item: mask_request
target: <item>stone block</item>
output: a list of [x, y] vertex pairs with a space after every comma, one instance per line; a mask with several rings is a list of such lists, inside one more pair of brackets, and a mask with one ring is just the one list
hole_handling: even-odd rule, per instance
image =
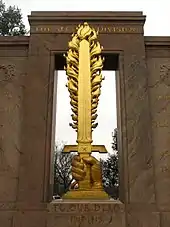
[[94, 201], [72, 201], [66, 202], [60, 201], [62, 202], [52, 202], [48, 207], [49, 211], [48, 218], [47, 227], [56, 227], [56, 225], [66, 227], [66, 226], [73, 227], [85, 227], [90, 226], [88, 227], [102, 226], [100, 227], [108, 226], [125, 227], [125, 218], [124, 205], [121, 203], [117, 201], [108, 201], [104, 202]]
[[135, 212], [128, 213], [128, 224], [127, 222], [126, 226], [131, 227], [163, 227], [161, 226], [160, 225], [160, 216], [159, 212], [146, 212], [140, 211], [142, 212], [137, 212], [133, 211]]
[[5, 176], [0, 176], [0, 201], [15, 201], [16, 199], [16, 194], [18, 179], [16, 178], [12, 178], [8, 177], [8, 178]]
[[4, 211], [0, 211], [0, 227], [12, 227], [13, 217], [13, 213], [11, 212]]
[[161, 213], [161, 227], [169, 227], [170, 225], [170, 212], [165, 212]]
[[44, 211], [41, 211], [33, 210], [31, 211], [25, 211], [19, 212], [15, 215], [13, 223], [13, 226], [11, 227], [46, 227], [46, 215]]

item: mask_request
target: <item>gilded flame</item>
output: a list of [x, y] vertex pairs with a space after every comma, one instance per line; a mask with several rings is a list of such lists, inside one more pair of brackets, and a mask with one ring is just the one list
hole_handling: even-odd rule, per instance
[[85, 22], [84, 24], [80, 25], [76, 28], [77, 32], [76, 33], [72, 35], [72, 39], [69, 43], [69, 49], [67, 53], [66, 60], [66, 66], [65, 68], [67, 76], [68, 81], [67, 85], [70, 96], [71, 102], [70, 100], [71, 107], [73, 114], [71, 115], [73, 122], [69, 124], [73, 129], [78, 130], [78, 89], [79, 61], [79, 52], [80, 42], [85, 39], [89, 42], [90, 50], [90, 60], [91, 82], [91, 130], [92, 130], [97, 127], [98, 123], [95, 122], [97, 118], [97, 110], [99, 99], [99, 98], [101, 91], [101, 83], [104, 78], [102, 76], [101, 72], [103, 67], [103, 63], [104, 59], [101, 56], [101, 54], [102, 48], [100, 44], [97, 40], [97, 32], [92, 28]]

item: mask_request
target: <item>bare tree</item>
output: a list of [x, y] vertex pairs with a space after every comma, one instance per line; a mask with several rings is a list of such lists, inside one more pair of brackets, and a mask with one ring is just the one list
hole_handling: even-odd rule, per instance
[[112, 132], [112, 137], [113, 141], [112, 144], [112, 148], [114, 151], [118, 151], [118, 130], [119, 129], [115, 128], [113, 134]]
[[54, 158], [54, 195], [58, 194], [59, 195], [61, 196], [62, 195], [68, 191], [71, 184], [73, 180], [71, 173], [71, 163], [73, 156], [73, 154], [69, 153], [63, 153], [64, 144], [63, 144], [60, 146], [56, 145], [55, 149]]
[[118, 165], [118, 154], [117, 137], [117, 127], [114, 131], [114, 132], [112, 135], [113, 140], [112, 145], [113, 153], [111, 154], [109, 154], [108, 158], [105, 160], [101, 160], [102, 170], [103, 185], [105, 190], [112, 198], [117, 199], [118, 197], [119, 180]]

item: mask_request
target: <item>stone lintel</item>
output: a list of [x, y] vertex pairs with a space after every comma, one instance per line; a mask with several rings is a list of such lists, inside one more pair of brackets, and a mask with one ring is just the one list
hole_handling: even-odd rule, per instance
[[166, 47], [170, 47], [170, 36], [146, 36], [144, 37], [145, 45], [147, 48], [150, 47], [160, 47], [164, 48]]

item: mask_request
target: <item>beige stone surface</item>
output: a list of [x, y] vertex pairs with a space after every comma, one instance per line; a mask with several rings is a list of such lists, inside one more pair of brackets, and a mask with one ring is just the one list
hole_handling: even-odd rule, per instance
[[160, 224], [160, 216], [159, 212], [152, 212], [154, 213], [147, 212], [147, 213], [142, 211], [141, 212], [137, 212], [129, 213], [128, 216], [128, 225], [126, 226], [131, 227], [161, 227]]
[[170, 212], [169, 211], [167, 212], [162, 212], [161, 215], [161, 227], [169, 227], [170, 225]]
[[[169, 155], [170, 113], [170, 88], [170, 37], [143, 37], [143, 27], [145, 18], [141, 12], [33, 12], [30, 18], [31, 28], [31, 37], [0, 37], [0, 227], [54, 227], [58, 226], [67, 227], [108, 226], [123, 227], [170, 227], [170, 221], [170, 163]], [[99, 201], [64, 201], [50, 202], [52, 197], [50, 193], [51, 163], [52, 116], [53, 98], [54, 74], [56, 60], [55, 55], [62, 54], [67, 50], [68, 42], [75, 25], [79, 24], [82, 20], [86, 20], [100, 31], [99, 39], [104, 48], [105, 53], [118, 56], [117, 92], [118, 108], [118, 126], [120, 134], [119, 168], [120, 176], [120, 201], [109, 201], [105, 202]], [[64, 66], [57, 62], [61, 70]]]
[[90, 201], [74, 201], [63, 202], [65, 201], [57, 202], [58, 201], [51, 203], [48, 207], [49, 211], [48, 218], [47, 227], [55, 227], [57, 222], [59, 226], [80, 227], [78, 226], [84, 227], [89, 226], [93, 227], [98, 226], [114, 226], [125, 227], [125, 217], [124, 206], [122, 203], [118, 202], [108, 201], [104, 202], [98, 201], [94, 202]]
[[170, 141], [169, 143], [170, 127], [170, 94], [169, 87], [170, 85], [169, 80], [170, 62], [170, 58], [163, 58], [153, 57], [148, 60], [148, 68], [150, 73], [149, 82], [149, 90], [151, 105], [150, 112], [151, 110], [152, 124], [152, 132], [153, 154], [154, 160], [155, 182], [157, 202], [158, 206], [165, 211], [170, 205], [170, 190], [169, 192], [170, 184], [170, 162], [169, 149]]
[[13, 223], [12, 227], [46, 227], [46, 216], [45, 212], [34, 210], [30, 211], [26, 210], [25, 211], [21, 211], [17, 212], [15, 216], [14, 217]]
[[[23, 87], [23, 82], [25, 74], [25, 57], [17, 56], [17, 58], [13, 57], [1, 56], [2, 53], [0, 49], [0, 183], [0, 201], [15, 201], [17, 196], [17, 189], [18, 181], [19, 163], [21, 151], [21, 137], [22, 115], [22, 109]], [[9, 51], [7, 47], [6, 51], [9, 55], [10, 49]]]
[[12, 227], [13, 219], [13, 217], [14, 213], [9, 211], [0, 211], [0, 226], [3, 227]]
[[17, 194], [17, 190], [18, 178], [13, 178], [4, 176], [0, 176], [0, 180], [1, 184], [0, 189], [0, 201], [4, 202], [4, 201], [6, 202], [11, 201], [9, 202], [13, 201], [16, 201]]

